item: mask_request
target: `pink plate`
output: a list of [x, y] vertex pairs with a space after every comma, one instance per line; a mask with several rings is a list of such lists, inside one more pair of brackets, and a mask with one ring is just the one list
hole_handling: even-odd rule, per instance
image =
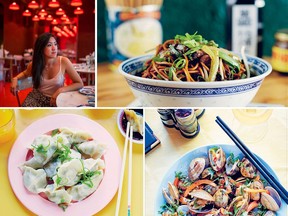
[[[9, 180], [13, 190], [18, 199], [30, 210], [34, 213], [41, 216], [62, 215], [72, 216], [75, 215], [91, 215], [96, 213], [105, 207], [111, 200], [117, 191], [120, 179], [121, 163], [120, 153], [117, 145], [112, 136], [99, 124], [85, 117], [72, 114], [57, 114], [45, 117], [34, 122], [30, 125], [19, 135], [10, 152], [8, 163], [8, 170]], [[48, 201], [36, 194], [33, 194], [24, 187], [22, 175], [19, 167], [25, 160], [28, 148], [36, 137], [59, 127], [68, 127], [86, 131], [92, 135], [94, 139], [100, 140], [106, 143], [107, 149], [104, 158], [106, 166], [103, 179], [96, 191], [90, 196], [84, 200], [79, 202], [70, 204], [65, 212], [54, 203]]]

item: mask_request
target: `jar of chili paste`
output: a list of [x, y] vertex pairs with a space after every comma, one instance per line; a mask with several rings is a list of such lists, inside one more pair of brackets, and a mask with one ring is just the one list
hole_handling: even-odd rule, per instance
[[272, 48], [272, 66], [274, 70], [279, 72], [282, 73], [288, 74], [288, 29], [283, 29], [278, 31], [277, 31], [274, 37], [275, 37], [275, 43], [273, 47]]

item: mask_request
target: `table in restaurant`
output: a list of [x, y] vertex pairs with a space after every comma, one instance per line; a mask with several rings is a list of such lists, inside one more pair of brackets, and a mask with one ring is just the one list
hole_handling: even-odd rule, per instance
[[[89, 118], [93, 121], [95, 121], [106, 129], [114, 139], [118, 146], [122, 159], [122, 154], [124, 146], [124, 138], [118, 129], [116, 124], [117, 118], [118, 110], [102, 110], [90, 109], [80, 110], [76, 109], [70, 110], [35, 109], [31, 110], [20, 109], [15, 110], [16, 118], [16, 123], [15, 127], [16, 131], [16, 137], [8, 143], [0, 145], [0, 203], [1, 215], [25, 216], [35, 215], [25, 207], [17, 198], [13, 192], [9, 182], [7, 166], [10, 148], [11, 149], [16, 138], [27, 126], [43, 117], [50, 115], [57, 114], [70, 113], [80, 115]], [[143, 211], [143, 145], [133, 144], [133, 165], [132, 188], [132, 210], [131, 215], [137, 215], [141, 216]], [[127, 189], [128, 175], [126, 170], [124, 178], [123, 190], [121, 200], [120, 212], [119, 215], [127, 215]], [[115, 214], [117, 199], [117, 192], [110, 202], [99, 212], [94, 215], [106, 216], [110, 216]], [[20, 179], [13, 179], [16, 181], [23, 181]]]
[[[288, 147], [287, 143], [288, 131], [288, 110], [283, 108], [279, 108], [272, 110], [268, 110], [258, 109], [260, 110], [251, 109], [247, 112], [255, 112], [255, 117], [258, 115], [257, 121], [261, 122], [261, 118], [264, 123], [258, 124], [252, 124], [251, 118], [246, 119], [244, 115], [238, 115], [241, 110], [221, 109], [217, 109], [206, 109], [204, 114], [198, 121], [200, 125], [200, 132], [195, 138], [184, 138], [179, 131], [173, 128], [167, 128], [162, 123], [156, 109], [149, 109], [145, 111], [146, 121], [153, 131], [156, 136], [161, 140], [161, 144], [146, 155], [145, 160], [145, 205], [146, 215], [150, 216], [154, 215], [156, 193], [164, 175], [173, 164], [177, 160], [186, 153], [196, 148], [210, 144], [233, 144], [229, 137], [225, 134], [215, 121], [216, 116], [220, 116], [235, 132], [251, 151], [255, 153], [263, 159], [273, 169], [285, 188], [288, 189]], [[264, 121], [266, 117], [269, 120]]]
[[[78, 89], [77, 91], [72, 91], [60, 93], [56, 99], [56, 103], [57, 107], [76, 107], [82, 105], [87, 105], [88, 103], [88, 96], [84, 94], [79, 93]], [[92, 88], [92, 86], [86, 86], [84, 86], [89, 88], [90, 87]]]
[[86, 67], [84, 68], [77, 68], [76, 71], [80, 74], [86, 74], [87, 76], [87, 85], [93, 85], [95, 84], [94, 80], [95, 81], [93, 77], [95, 77], [92, 75], [95, 75], [95, 68], [90, 68]]
[[[117, 71], [117, 67], [106, 63], [99, 63], [97, 70], [97, 82], [98, 90], [97, 95], [98, 99], [97, 103], [99, 107], [124, 107], [134, 103], [135, 98], [126, 81], [124, 77]], [[288, 106], [288, 77], [277, 72], [273, 71], [270, 75], [265, 78], [259, 90], [256, 95], [252, 101], [251, 106], [262, 106]]]

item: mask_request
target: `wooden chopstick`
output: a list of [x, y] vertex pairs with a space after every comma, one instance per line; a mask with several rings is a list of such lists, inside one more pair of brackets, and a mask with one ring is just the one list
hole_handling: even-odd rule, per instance
[[130, 129], [130, 122], [127, 122], [126, 133], [125, 139], [124, 150], [122, 160], [121, 174], [119, 186], [118, 193], [116, 208], [115, 216], [119, 216], [119, 212], [121, 200], [122, 189], [124, 176], [125, 168], [126, 159], [128, 143], [129, 127]]
[[131, 202], [132, 186], [132, 152], [133, 148], [132, 150], [133, 142], [132, 144], [133, 134], [133, 126], [130, 127], [130, 131], [129, 148], [129, 158], [128, 175], [128, 214], [126, 215], [130, 216], [131, 212]]
[[242, 152], [245, 156], [255, 167], [261, 174], [265, 179], [278, 193], [283, 200], [288, 204], [288, 193], [287, 191], [281, 184], [267, 169], [261, 162], [247, 147], [237, 136], [226, 124], [218, 115], [215, 120], [224, 131], [233, 141], [236, 145]]

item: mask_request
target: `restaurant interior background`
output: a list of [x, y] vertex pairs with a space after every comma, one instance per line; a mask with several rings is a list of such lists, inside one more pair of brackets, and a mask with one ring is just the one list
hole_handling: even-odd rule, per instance
[[[10, 67], [10, 61], [5, 59], [4, 68], [7, 68], [6, 77], [0, 79], [1, 86], [0, 97], [0, 106], [17, 106], [17, 100], [9, 91], [9, 84], [11, 77], [24, 70], [27, 63], [25, 58], [33, 47], [34, 43], [38, 36], [45, 32], [51, 32], [57, 36], [57, 41], [59, 45], [59, 54], [68, 57], [74, 63], [80, 62], [80, 58], [84, 58], [95, 51], [95, 1], [83, 0], [81, 7], [71, 5], [73, 1], [69, 0], [57, 0], [59, 7], [50, 7], [54, 0], [37, 0], [33, 2], [38, 3], [39, 8], [33, 9], [29, 6], [34, 3], [30, 0], [0, 0], [0, 43], [7, 52], [5, 57], [12, 56], [25, 57], [18, 65], [14, 64]], [[47, 15], [41, 16], [41, 12]], [[34, 17], [38, 14], [38, 20]], [[14, 1], [18, 6], [14, 6]], [[3, 56], [3, 50], [0, 55]], [[31, 55], [29, 60], [33, 59]], [[58, 11], [60, 7], [62, 10]], [[4, 91], [3, 84], [5, 85]], [[24, 91], [24, 97], [26, 96]], [[4, 96], [6, 97], [4, 102]], [[45, 12], [42, 11], [44, 8]]]
[[[175, 0], [164, 0], [161, 12], [161, 21], [163, 29], [163, 40], [171, 39], [177, 34], [184, 34], [187, 32], [192, 34], [196, 31], [209, 40], [215, 40], [221, 47], [226, 47], [226, 41], [228, 40], [227, 21], [226, 4], [227, 0], [183, 0], [179, 1]], [[265, 0], [265, 5], [263, 9], [263, 56], [271, 56], [271, 50], [274, 43], [274, 35], [278, 29], [288, 28], [287, 10], [288, 11], [288, 0]], [[104, 0], [97, 0], [97, 23], [98, 27], [97, 36], [97, 44], [98, 62], [108, 61], [106, 41], [105, 10], [105, 4]]]

